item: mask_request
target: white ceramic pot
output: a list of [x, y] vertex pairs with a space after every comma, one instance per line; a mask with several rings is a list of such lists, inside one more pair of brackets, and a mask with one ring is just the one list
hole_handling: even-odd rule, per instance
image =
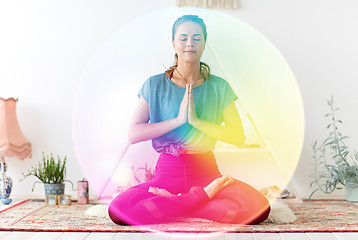
[[354, 202], [358, 202], [358, 183], [346, 182], [345, 185], [345, 195], [346, 201]]

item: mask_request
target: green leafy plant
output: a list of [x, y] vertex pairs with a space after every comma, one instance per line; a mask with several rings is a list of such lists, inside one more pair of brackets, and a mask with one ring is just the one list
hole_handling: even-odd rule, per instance
[[[38, 178], [42, 183], [49, 184], [61, 184], [65, 182], [66, 181], [70, 182], [73, 186], [72, 182], [68, 180], [65, 180], [66, 174], [66, 163], [67, 157], [66, 155], [62, 161], [59, 156], [58, 154], [57, 159], [58, 157], [57, 162], [55, 160], [52, 153], [51, 152], [51, 156], [45, 156], [45, 153], [43, 152], [42, 162], [40, 162], [35, 166], [31, 166], [31, 169], [27, 171], [29, 172], [26, 174], [22, 173], [24, 177], [24, 178], [19, 181], [23, 181], [26, 177], [30, 176], [34, 176]], [[33, 191], [36, 183], [40, 183], [38, 181], [34, 183], [32, 190]]]
[[314, 173], [312, 176], [315, 180], [311, 182], [310, 187], [314, 185], [317, 187], [309, 196], [309, 201], [315, 192], [320, 191], [326, 194], [330, 194], [336, 189], [342, 189], [341, 185], [346, 186], [347, 183], [356, 185], [355, 188], [358, 187], [358, 153], [356, 150], [354, 155], [349, 159], [349, 152], [348, 147], [344, 144], [344, 139], [348, 138], [347, 136], [343, 136], [338, 130], [338, 125], [343, 123], [336, 118], [336, 111], [340, 109], [334, 107], [334, 101], [333, 96], [327, 102], [330, 108], [330, 113], [326, 114], [325, 117], [330, 118], [331, 122], [327, 127], [330, 131], [329, 137], [326, 138], [321, 145], [317, 145], [317, 140], [312, 144], [314, 164]]

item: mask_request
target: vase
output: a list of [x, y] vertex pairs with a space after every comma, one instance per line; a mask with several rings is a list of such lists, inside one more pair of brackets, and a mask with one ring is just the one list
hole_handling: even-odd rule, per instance
[[11, 193], [12, 187], [12, 182], [11, 178], [5, 175], [6, 169], [7, 171], [7, 166], [5, 162], [3, 160], [0, 165], [0, 199], [4, 199], [9, 198], [9, 197]]
[[358, 183], [356, 182], [346, 182], [345, 185], [345, 195], [346, 201], [354, 202], [358, 202]]
[[44, 184], [45, 194], [46, 195], [60, 195], [64, 194], [65, 184], [63, 183], [61, 184]]

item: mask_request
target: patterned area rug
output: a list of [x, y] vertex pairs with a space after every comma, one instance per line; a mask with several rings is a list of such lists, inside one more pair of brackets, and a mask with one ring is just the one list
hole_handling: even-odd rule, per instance
[[293, 203], [287, 203], [298, 218], [295, 222], [286, 224], [274, 224], [265, 222], [256, 225], [223, 224], [210, 221], [201, 220], [186, 222], [176, 222], [164, 224], [148, 225], [142, 227], [132, 226], [117, 225], [111, 222], [110, 218], [104, 218], [90, 217], [85, 215], [85, 211], [93, 205], [79, 205], [75, 202], [68, 206], [61, 205], [55, 206], [45, 205], [44, 200], [26, 200], [26, 201], [0, 212], [0, 230], [4, 231], [74, 231], [97, 232], [145, 232], [150, 231], [173, 232], [280, 232], [342, 232], [346, 231], [353, 232], [358, 232], [358, 207], [351, 203], [344, 201], [312, 201], [309, 203], [305, 201], [301, 204]]

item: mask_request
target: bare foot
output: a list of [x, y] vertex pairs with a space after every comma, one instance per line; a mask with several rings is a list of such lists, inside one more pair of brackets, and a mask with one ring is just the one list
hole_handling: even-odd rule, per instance
[[220, 191], [227, 186], [233, 183], [235, 179], [230, 176], [225, 175], [221, 177], [214, 180], [208, 185], [205, 188], [204, 186], [204, 190], [207, 194], [210, 199], [211, 199]]
[[156, 187], [149, 187], [148, 192], [150, 192], [156, 195], [161, 196], [173, 196], [175, 195], [169, 192], [165, 189], [161, 189]]

